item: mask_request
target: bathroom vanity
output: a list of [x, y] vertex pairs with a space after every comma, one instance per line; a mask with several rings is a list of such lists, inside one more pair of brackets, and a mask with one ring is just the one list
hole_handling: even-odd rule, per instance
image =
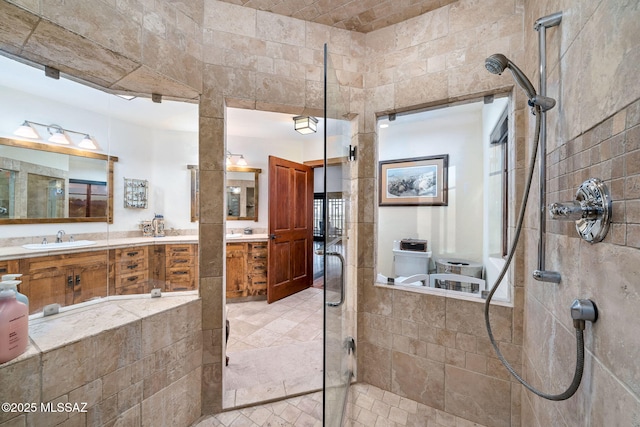
[[66, 306], [109, 295], [147, 294], [155, 287], [164, 292], [192, 290], [198, 289], [198, 251], [197, 236], [172, 236], [160, 240], [145, 238], [125, 238], [106, 241], [97, 241], [96, 244], [88, 247], [45, 251], [34, 251], [18, 247], [3, 248], [0, 252], [0, 271], [23, 273], [20, 289], [30, 300], [30, 313], [40, 312], [45, 305], [56, 303]]
[[226, 248], [226, 300], [240, 301], [254, 299], [266, 299], [267, 289], [268, 244], [266, 235], [249, 235], [238, 238], [227, 239]]

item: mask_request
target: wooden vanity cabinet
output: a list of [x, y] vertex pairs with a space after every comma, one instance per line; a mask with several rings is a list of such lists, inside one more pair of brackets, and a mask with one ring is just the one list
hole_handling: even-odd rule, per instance
[[113, 250], [114, 254], [115, 286], [115, 295], [139, 294], [150, 292], [149, 286], [149, 275], [148, 246], [138, 246], [127, 248], [120, 248]]
[[30, 313], [41, 311], [44, 306], [49, 304], [58, 303], [65, 306], [86, 301], [96, 297], [102, 297], [107, 295], [108, 274], [108, 250], [28, 258], [20, 260], [20, 271], [29, 272], [21, 277], [23, 282], [20, 286], [20, 291], [28, 297]]
[[198, 263], [198, 254], [197, 245], [193, 244], [169, 244], [165, 246], [165, 291], [178, 291], [193, 290], [197, 289]]
[[18, 260], [3, 260], [5, 261], [0, 261], [0, 275], [11, 274], [15, 274], [20, 273], [19, 268], [20, 268]]
[[227, 299], [241, 298], [246, 297], [266, 297], [267, 285], [267, 265], [268, 257], [267, 242], [232, 242], [227, 244], [226, 251], [226, 295]]

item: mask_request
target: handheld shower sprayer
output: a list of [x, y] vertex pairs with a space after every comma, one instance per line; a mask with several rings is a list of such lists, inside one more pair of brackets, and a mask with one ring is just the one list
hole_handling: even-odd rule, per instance
[[485, 59], [485, 67], [490, 73], [500, 75], [508, 68], [511, 72], [515, 80], [524, 91], [529, 99], [529, 104], [532, 108], [536, 105], [540, 107], [541, 111], [546, 111], [554, 107], [556, 102], [553, 98], [537, 95], [536, 91], [531, 82], [521, 70], [503, 54], [494, 54]]

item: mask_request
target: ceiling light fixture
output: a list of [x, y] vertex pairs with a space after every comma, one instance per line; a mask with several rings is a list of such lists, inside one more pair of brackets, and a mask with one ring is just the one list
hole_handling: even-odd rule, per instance
[[63, 128], [56, 124], [46, 124], [25, 120], [22, 125], [17, 128], [14, 132], [15, 135], [27, 138], [36, 139], [43, 139], [36, 130], [36, 126], [38, 126], [46, 129], [50, 136], [47, 140], [49, 142], [64, 145], [73, 145], [71, 140], [68, 135], [70, 133], [84, 136], [83, 139], [79, 142], [78, 147], [83, 149], [96, 150], [98, 147], [93, 138], [85, 132], [79, 132]]
[[227, 150], [226, 159], [226, 165], [229, 166], [233, 166], [233, 165], [232, 157], [239, 157], [239, 158], [236, 163], [237, 166], [247, 166], [247, 162], [242, 154], [235, 154], [228, 151]]
[[317, 132], [317, 125], [318, 121], [315, 117], [309, 116], [297, 116], [293, 117], [294, 125], [294, 129], [298, 132], [302, 134], [309, 134]]

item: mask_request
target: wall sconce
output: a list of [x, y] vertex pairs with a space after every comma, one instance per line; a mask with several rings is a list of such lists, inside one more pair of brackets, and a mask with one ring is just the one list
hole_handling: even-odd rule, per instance
[[242, 154], [234, 154], [227, 151], [226, 160], [226, 165], [229, 166], [233, 165], [232, 157], [239, 157], [239, 158], [236, 163], [237, 166], [247, 166], [247, 163]]
[[317, 125], [318, 121], [315, 117], [307, 116], [297, 116], [293, 117], [294, 125], [294, 129], [298, 132], [302, 134], [309, 134], [317, 132]]
[[15, 135], [33, 139], [42, 139], [36, 130], [33, 125], [44, 127], [50, 135], [47, 141], [54, 143], [64, 145], [71, 145], [72, 143], [67, 134], [68, 133], [83, 135], [83, 139], [79, 142], [78, 147], [85, 149], [95, 150], [98, 148], [95, 142], [89, 134], [62, 128], [61, 126], [54, 124], [50, 124], [48, 125], [31, 121], [25, 120], [22, 125], [17, 128], [14, 132]]

